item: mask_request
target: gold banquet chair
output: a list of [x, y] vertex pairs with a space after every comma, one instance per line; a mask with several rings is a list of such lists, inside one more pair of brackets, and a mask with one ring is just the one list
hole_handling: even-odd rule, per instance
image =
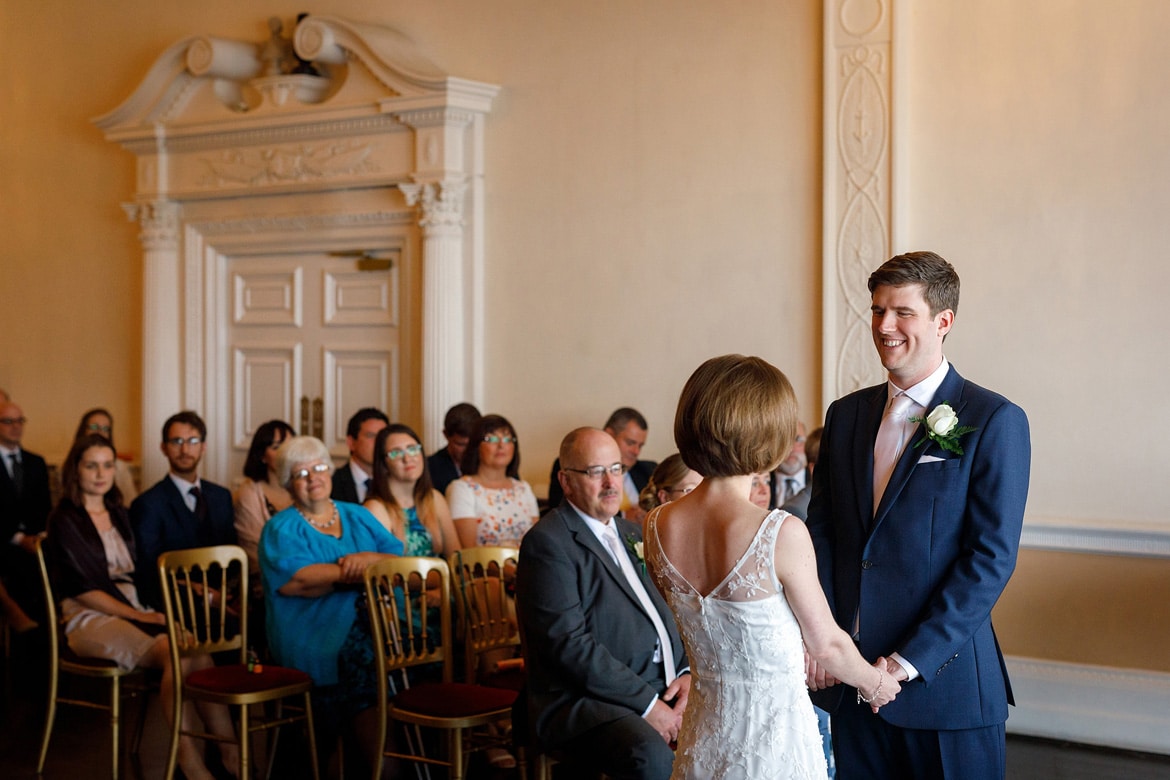
[[[448, 565], [440, 559], [427, 557], [391, 557], [370, 565], [364, 575], [378, 683], [379, 749], [372, 776], [380, 778], [384, 756], [399, 758], [426, 764], [448, 766], [451, 780], [462, 780], [466, 770], [465, 753], [502, 744], [501, 740], [482, 737], [471, 730], [509, 720], [517, 692], [453, 681], [450, 578]], [[447, 732], [447, 760], [428, 758], [419, 750], [406, 753], [386, 750], [387, 725], [393, 720], [409, 726], [439, 729]], [[441, 663], [443, 681], [409, 684], [406, 670]], [[437, 607], [427, 608], [427, 584], [430, 573], [437, 572]]]
[[[46, 604], [46, 627], [49, 638], [50, 673], [46, 719], [37, 766], [36, 774], [40, 776], [44, 771], [58, 703], [108, 711], [110, 716], [112, 752], [111, 765], [111, 777], [116, 779], [119, 773], [121, 702], [123, 693], [122, 680], [130, 676], [141, 676], [143, 669], [123, 670], [112, 660], [97, 658], [85, 658], [75, 655], [65, 643], [60, 628], [56, 604], [43, 549], [44, 539], [36, 542], [36, 552]], [[61, 674], [109, 680], [110, 692], [108, 703], [63, 697], [58, 694]], [[132, 742], [131, 754], [137, 753], [144, 722], [140, 719]], [[145, 716], [147, 686], [144, 684], [135, 690], [144, 696], [142, 707]]]
[[[517, 564], [518, 552], [515, 548], [484, 546], [457, 550], [448, 556], [455, 593], [457, 625], [461, 631], [465, 650], [465, 681], [520, 691], [524, 685], [523, 659], [513, 657], [521, 647], [513, 600], [507, 594], [506, 572], [512, 571]], [[479, 657], [489, 653], [504, 657], [484, 672], [479, 669]]]
[[[240, 763], [237, 777], [250, 779], [251, 732], [275, 729], [267, 763], [270, 772], [280, 726], [302, 720], [307, 730], [312, 776], [319, 778], [310, 696], [313, 685], [309, 675], [299, 670], [265, 664], [260, 672], [250, 671], [247, 663], [248, 563], [245, 551], [234, 544], [165, 552], [159, 556], [158, 567], [163, 593], [173, 667], [174, 692], [173, 719], [166, 779], [174, 778], [180, 737], [184, 733], [195, 738], [223, 741], [223, 737], [201, 732], [181, 732], [181, 711], [184, 700], [198, 700], [238, 707], [237, 731]], [[179, 673], [181, 658], [238, 650], [240, 663], [214, 666], [192, 672], [185, 678]], [[275, 701], [274, 717], [252, 719], [249, 706]], [[230, 589], [238, 601], [214, 597], [215, 591], [201, 584], [219, 578], [225, 597]], [[287, 717], [283, 711], [283, 699], [300, 696], [303, 704]]]

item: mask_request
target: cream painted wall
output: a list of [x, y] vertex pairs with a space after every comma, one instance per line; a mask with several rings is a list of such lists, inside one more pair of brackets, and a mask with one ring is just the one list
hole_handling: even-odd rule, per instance
[[[452, 74], [504, 85], [488, 122], [488, 358], [485, 409], [511, 416], [524, 441], [524, 474], [540, 492], [561, 433], [628, 403], [642, 408], [652, 423], [647, 455], [658, 459], [672, 450], [669, 431], [677, 390], [701, 359], [729, 350], [761, 354], [788, 371], [813, 423], [819, 394], [821, 2], [717, 2], [514, 0], [397, 4], [365, 0], [319, 0], [313, 10], [395, 25]], [[1163, 87], [1170, 57], [1160, 35], [1170, 21], [1170, 6], [1159, 0], [1101, 4], [1093, 0], [900, 3], [897, 67], [907, 74], [899, 163], [902, 179], [897, 249], [932, 247], [954, 260], [964, 279], [963, 305], [947, 351], [962, 373], [1019, 401], [1032, 418], [1034, 458], [1028, 521], [1062, 517], [1102, 525], [1136, 522], [1167, 529], [1170, 412], [1154, 389], [1170, 381], [1156, 308], [1170, 286], [1166, 208], [1170, 201], [1170, 92]], [[269, 14], [291, 15], [297, 7], [275, 2], [208, 0], [200, 4], [138, 0], [0, 0], [0, 144], [0, 212], [3, 216], [0, 380], [26, 407], [28, 446], [60, 459], [82, 409], [107, 403], [118, 419], [122, 449], [138, 448], [142, 271], [136, 232], [117, 206], [134, 192], [131, 155], [105, 143], [89, 120], [122, 102], [165, 46], [199, 31], [260, 41]], [[1071, 601], [1046, 587], [1048, 573], [1082, 565], [1091, 556], [1027, 556], [997, 615], [1008, 652], [1046, 654], [1076, 662], [1108, 661], [1108, 653], [1066, 654], [1085, 624], [1145, 638], [1140, 609], [1121, 625], [1111, 620], [1109, 599], [1093, 603], [1080, 624], [1029, 608], [1033, 587], [1058, 604]], [[1079, 573], [1109, 575], [1111, 592], [1137, 598], [1159, 575], [1157, 562], [1131, 567], [1112, 559]], [[1149, 644], [1126, 642], [1122, 663], [1164, 670]]]
[[[600, 424], [613, 408], [627, 403], [643, 410], [652, 426], [646, 456], [658, 459], [673, 451], [670, 429], [677, 394], [692, 369], [712, 354], [735, 351], [760, 354], [787, 370], [802, 398], [818, 398], [819, 89], [820, 3], [745, 1], [729, 13], [723, 4], [656, 0], [579, 3], [562, 0], [466, 1], [388, 5], [374, 0], [324, 1], [313, 11], [396, 26], [446, 71], [505, 87], [487, 123], [487, 367], [484, 409], [509, 415], [524, 440], [523, 472], [540, 493], [562, 433], [580, 424]], [[194, 13], [188, 4], [119, 0], [98, 4], [0, 0], [0, 68], [22, 76], [0, 85], [0, 195], [9, 229], [2, 249], [7, 279], [21, 290], [0, 313], [10, 347], [0, 357], [0, 379], [27, 407], [27, 444], [60, 459], [80, 411], [94, 402], [108, 403], [119, 419], [122, 445], [138, 443], [141, 259], [135, 229], [117, 206], [133, 194], [132, 157], [105, 142], [88, 120], [123, 101], [164, 47], [194, 32], [262, 41], [269, 14], [290, 17], [296, 9], [284, 3], [208, 0]]]
[[1164, 86], [1170, 59], [1163, 32], [1170, 26], [1170, 4], [1157, 0], [1100, 3], [1092, 0], [992, 0], [980, 3], [909, 3], [902, 47], [907, 56], [906, 221], [903, 233], [907, 247], [932, 247], [954, 260], [963, 277], [963, 305], [948, 344], [947, 354], [968, 377], [1004, 393], [1027, 409], [1032, 425], [1033, 463], [1028, 519], [1063, 518], [1106, 525], [1120, 521], [1170, 529], [1170, 436], [1170, 410], [1160, 392], [1170, 383], [1166, 338], [1158, 314], [1170, 289], [1170, 264], [1164, 261], [1170, 240], [1170, 91]]

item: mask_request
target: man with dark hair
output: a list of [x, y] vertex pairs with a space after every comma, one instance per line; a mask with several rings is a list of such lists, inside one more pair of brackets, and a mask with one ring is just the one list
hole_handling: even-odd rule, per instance
[[459, 403], [449, 409], [445, 415], [443, 433], [448, 445], [428, 457], [428, 467], [434, 488], [444, 495], [448, 485], [462, 474], [460, 464], [472, 434], [481, 416], [479, 410], [471, 403]]
[[899, 697], [875, 715], [848, 686], [836, 685], [814, 666], [809, 679], [815, 702], [831, 712], [836, 763], [841, 777], [903, 777], [983, 780], [1005, 776], [1005, 723], [1012, 698], [1006, 667], [991, 621], [991, 612], [1015, 568], [1029, 482], [1030, 436], [1025, 412], [1008, 400], [961, 377], [943, 354], [943, 341], [955, 322], [960, 280], [952, 265], [933, 252], [913, 252], [892, 258], [870, 276], [872, 339], [889, 380], [840, 398], [828, 408], [808, 516], [821, 582], [839, 626], [852, 634], [866, 659], [886, 658], [887, 671], [903, 684]]
[[350, 454], [350, 458], [346, 465], [338, 469], [333, 476], [331, 497], [335, 500], [361, 504], [365, 500], [373, 474], [373, 464], [375, 441], [379, 432], [391, 423], [386, 414], [379, 409], [372, 407], [366, 407], [357, 411], [348, 421], [346, 439]]
[[164, 552], [237, 542], [231, 494], [227, 489], [199, 477], [198, 468], [206, 448], [206, 424], [194, 411], [182, 411], [170, 417], [162, 428], [161, 450], [169, 462], [169, 473], [160, 481], [137, 497], [130, 506], [130, 518], [137, 543], [139, 564], [136, 577], [142, 602], [159, 610], [163, 607], [156, 567], [158, 556]]
[[[618, 445], [625, 474], [622, 483], [622, 493], [619, 515], [635, 522], [640, 522], [645, 513], [639, 506], [639, 493], [646, 486], [658, 462], [637, 459], [648, 437], [648, 425], [644, 416], [632, 407], [622, 407], [612, 412], [603, 429], [612, 436]], [[564, 494], [558, 480], [560, 462], [559, 458], [554, 462], [550, 475], [548, 501], [549, 508], [554, 508], [562, 502]]]
[[[24, 619], [32, 621], [41, 612], [43, 600], [35, 554], [36, 540], [44, 535], [47, 517], [51, 508], [49, 481], [46, 463], [41, 456], [22, 448], [22, 440], [26, 419], [21, 408], [10, 401], [0, 403], [0, 458], [3, 462], [0, 472], [0, 564], [10, 595], [26, 614]], [[15, 617], [21, 626], [30, 625]]]

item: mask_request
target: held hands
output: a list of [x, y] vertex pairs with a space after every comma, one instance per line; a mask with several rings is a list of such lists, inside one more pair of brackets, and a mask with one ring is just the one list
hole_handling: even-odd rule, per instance
[[876, 715], [880, 708], [892, 701], [901, 690], [901, 686], [894, 672], [889, 669], [890, 665], [896, 666], [905, 678], [905, 673], [897, 662], [880, 656], [874, 663], [872, 667], [878, 671], [879, 678], [876, 686], [869, 688], [864, 685], [859, 685], [857, 689], [858, 702], [869, 704], [872, 712]]

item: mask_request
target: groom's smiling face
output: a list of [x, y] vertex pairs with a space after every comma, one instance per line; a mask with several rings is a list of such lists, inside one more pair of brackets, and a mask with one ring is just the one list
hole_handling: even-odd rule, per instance
[[954, 312], [947, 308], [932, 316], [923, 295], [924, 287], [920, 284], [897, 286], [881, 285], [873, 291], [871, 311], [873, 340], [882, 364], [895, 384], [904, 389], [911, 387], [929, 376], [941, 364], [943, 339], [954, 321]]

